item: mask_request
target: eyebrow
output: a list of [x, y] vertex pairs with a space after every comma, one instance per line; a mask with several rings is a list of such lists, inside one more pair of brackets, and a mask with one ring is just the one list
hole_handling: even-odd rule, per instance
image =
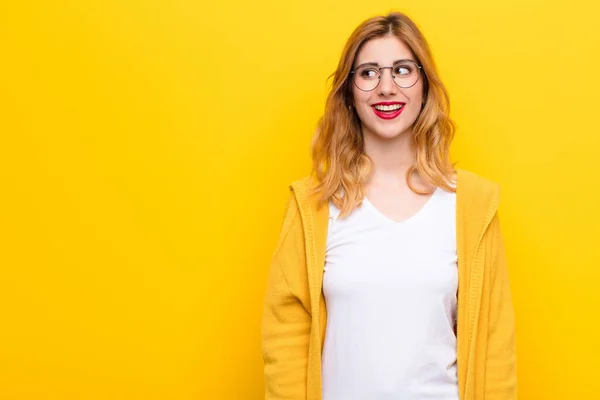
[[[372, 66], [379, 67], [379, 64], [375, 62], [366, 62], [368, 63], [363, 63], [357, 66], [356, 68], [358, 68], [364, 66]], [[400, 59], [395, 61], [394, 61], [392, 65], [395, 65], [402, 62], [406, 61], [417, 62], [411, 59]]]

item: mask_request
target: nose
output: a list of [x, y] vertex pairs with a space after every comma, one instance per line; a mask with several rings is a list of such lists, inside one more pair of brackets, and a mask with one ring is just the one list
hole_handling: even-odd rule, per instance
[[[382, 67], [380, 73], [380, 78], [379, 76], [380, 81], [378, 87], [378, 91], [380, 95], [392, 95], [396, 93], [397, 87], [393, 79], [392, 71], [392, 67]], [[390, 71], [386, 74], [386, 69]]]

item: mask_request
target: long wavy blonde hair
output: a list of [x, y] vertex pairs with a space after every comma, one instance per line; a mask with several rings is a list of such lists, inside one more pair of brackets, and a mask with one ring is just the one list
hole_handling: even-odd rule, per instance
[[406, 173], [407, 184], [413, 192], [421, 194], [431, 193], [417, 190], [411, 182], [412, 174], [417, 173], [431, 185], [455, 192], [454, 177], [456, 172], [450, 160], [449, 152], [456, 126], [449, 116], [450, 108], [449, 95], [438, 75], [428, 43], [414, 22], [403, 13], [394, 12], [387, 15], [370, 18], [359, 25], [348, 39], [336, 70], [329, 78], [333, 78], [331, 90], [326, 101], [324, 115], [320, 118], [311, 145], [311, 152], [313, 164], [311, 175], [318, 181], [310, 193], [318, 193], [320, 205], [330, 200], [341, 210], [341, 217], [348, 215], [364, 198], [363, 186], [372, 174], [373, 162], [364, 151], [364, 142], [360, 120], [352, 105], [352, 88], [351, 71], [357, 55], [364, 44], [372, 39], [390, 35], [397, 37], [409, 47], [422, 67], [421, 76], [423, 80], [424, 105], [413, 126], [413, 145], [416, 162]]

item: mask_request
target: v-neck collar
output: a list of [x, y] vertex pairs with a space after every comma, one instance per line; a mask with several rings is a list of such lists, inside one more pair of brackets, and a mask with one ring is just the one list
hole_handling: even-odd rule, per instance
[[363, 199], [363, 205], [367, 208], [370, 213], [387, 225], [397, 228], [405, 228], [417, 222], [428, 215], [440, 196], [440, 191], [444, 189], [437, 187], [424, 204], [414, 213], [408, 217], [403, 219], [404, 220], [396, 221], [382, 212], [365, 196]]

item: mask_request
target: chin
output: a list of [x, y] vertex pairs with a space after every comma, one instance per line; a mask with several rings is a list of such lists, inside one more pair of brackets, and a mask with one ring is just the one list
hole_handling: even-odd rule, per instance
[[386, 127], [386, 129], [370, 129], [374, 136], [378, 137], [382, 139], [387, 139], [389, 140], [394, 139], [405, 134], [410, 129], [402, 125], [397, 127]]

